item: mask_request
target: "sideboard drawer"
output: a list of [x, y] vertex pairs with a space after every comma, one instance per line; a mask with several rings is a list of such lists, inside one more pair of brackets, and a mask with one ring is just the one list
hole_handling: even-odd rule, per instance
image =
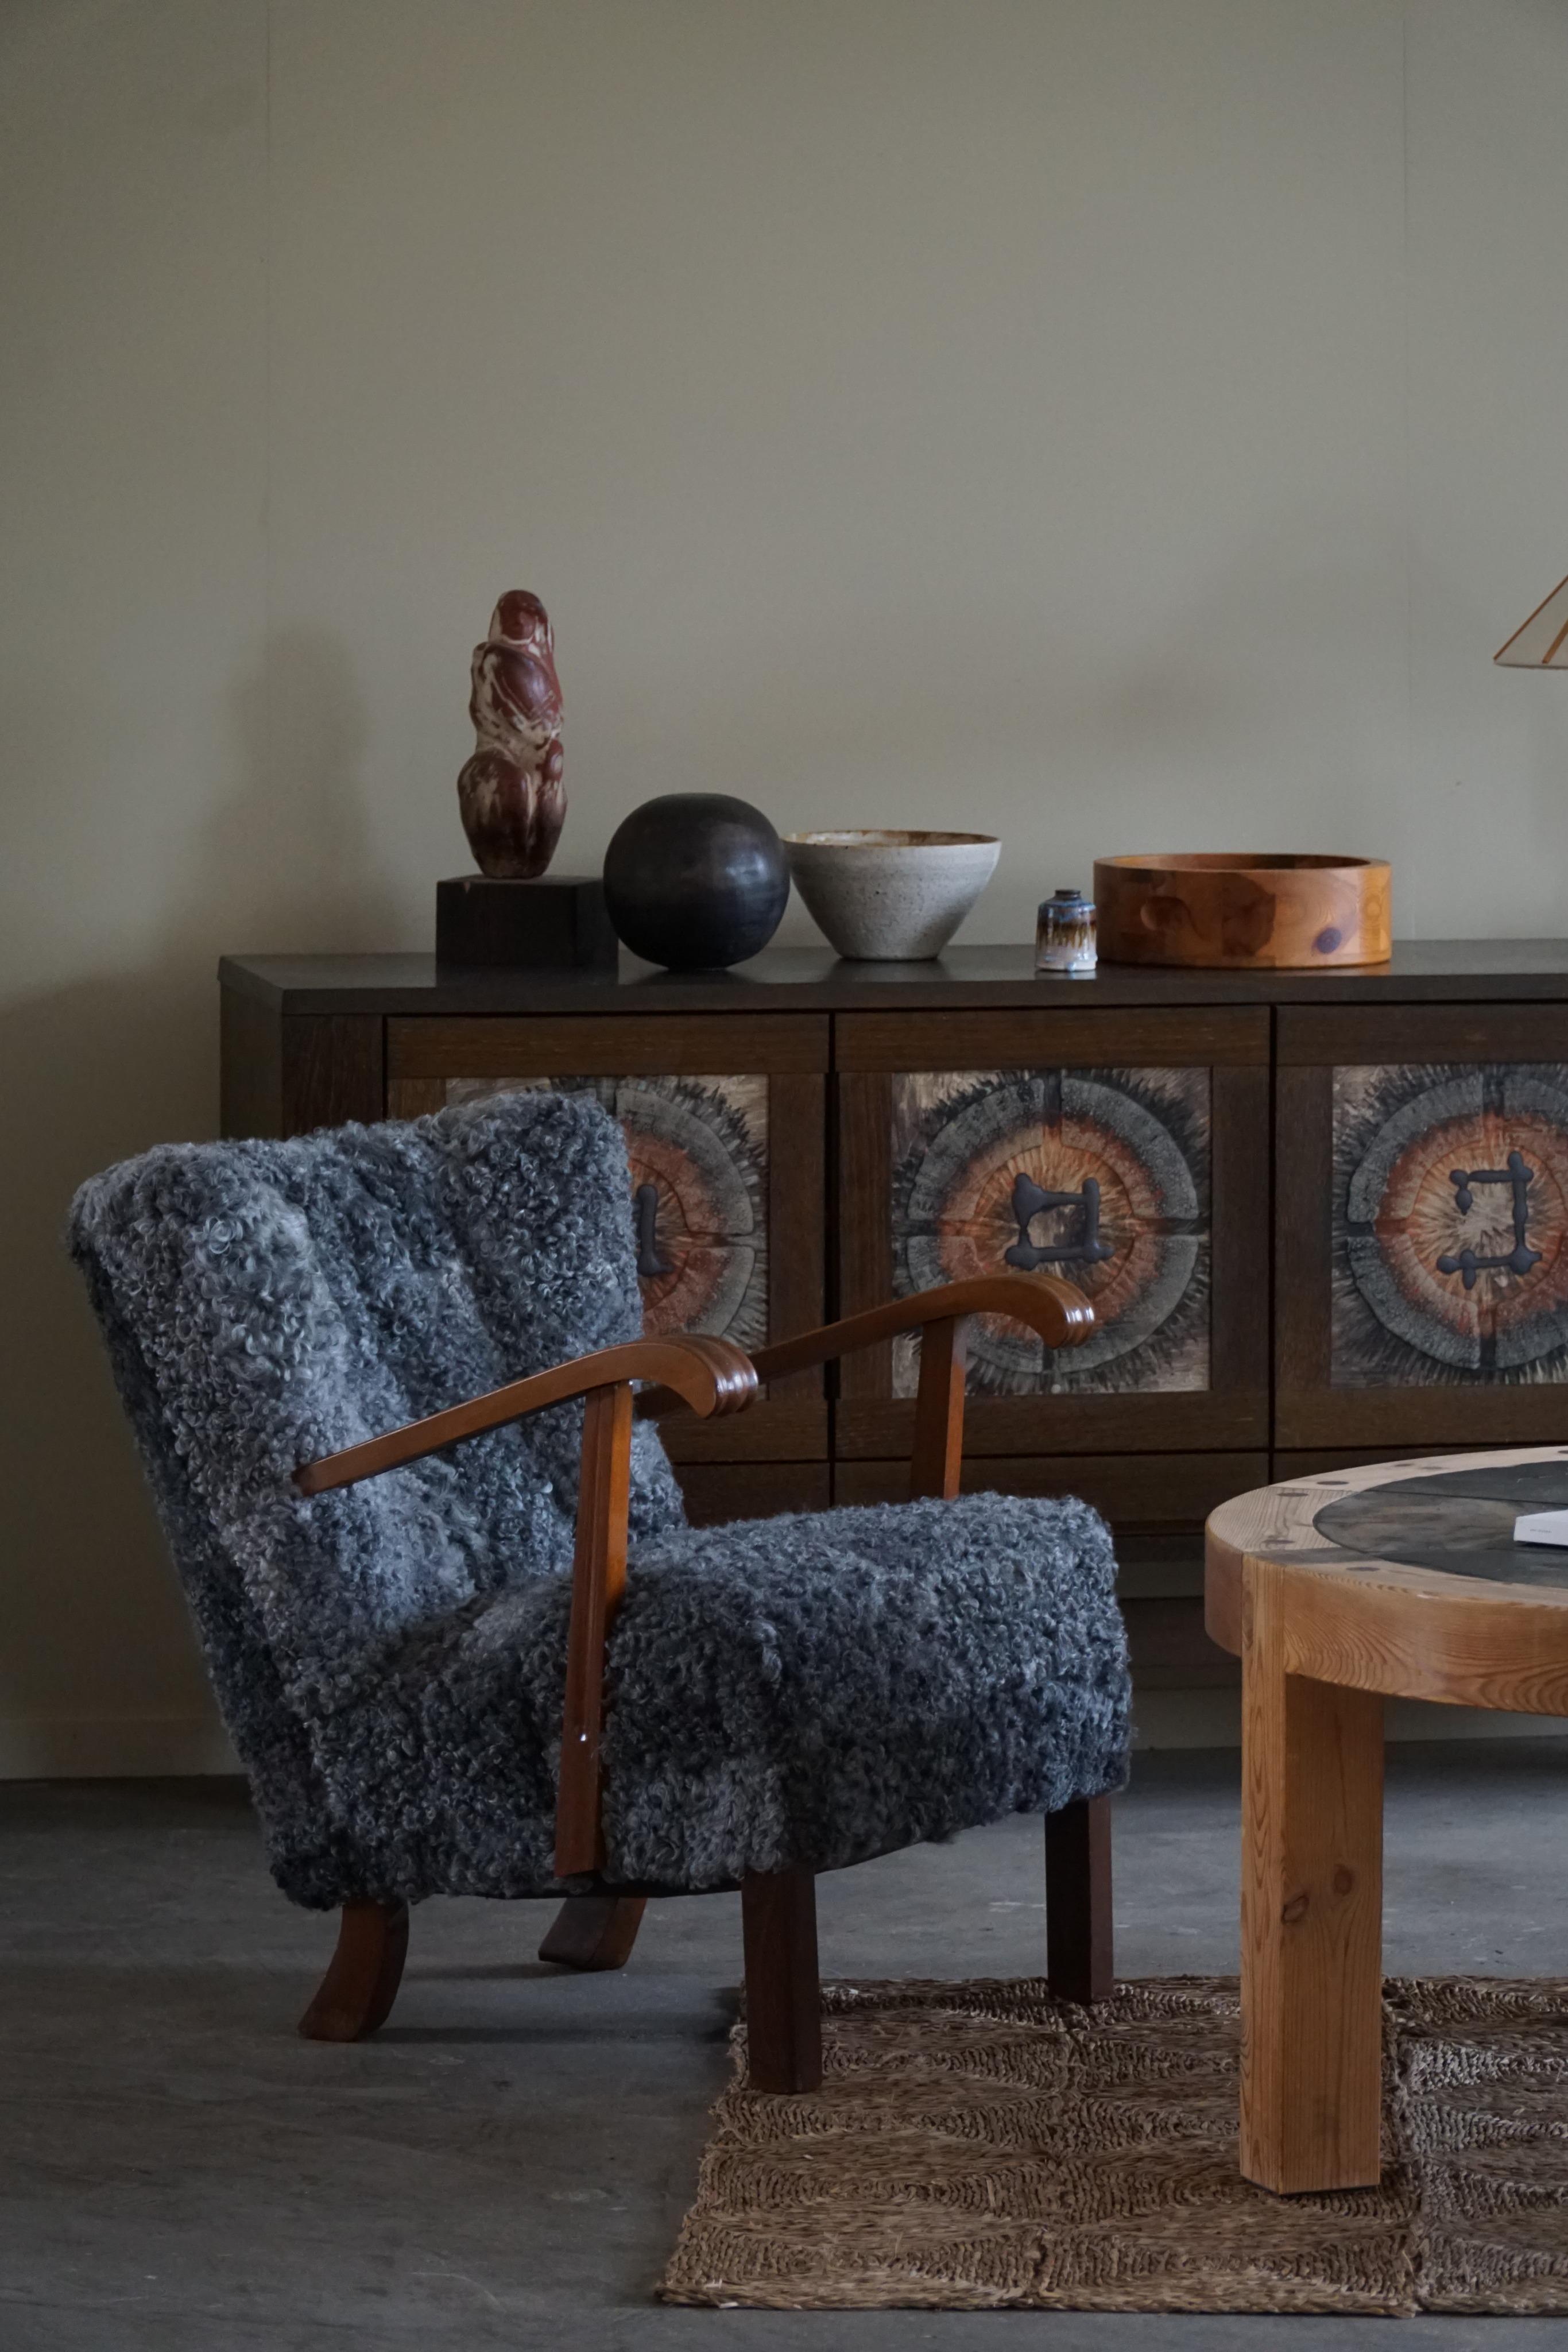
[[1278, 1092], [1276, 1444], [1281, 1447], [1393, 1449], [1568, 1441], [1568, 1007], [1542, 1006], [1283, 1009], [1280, 1012]]
[[[695, 1330], [729, 1338], [749, 1351], [824, 1320], [824, 1126], [830, 1028], [825, 1015], [779, 1015], [739, 1022], [719, 1016], [392, 1019], [387, 1025], [387, 1112], [395, 1118], [416, 1116], [451, 1104], [534, 1087], [591, 1091], [620, 1118], [628, 1141], [638, 1265], [649, 1331]], [[826, 1459], [828, 1422], [820, 1371], [780, 1380], [747, 1414], [711, 1426], [684, 1419], [665, 1425], [670, 1454], [681, 1462]]]
[[[960, 1490], [1054, 1498], [1074, 1496], [1103, 1512], [1124, 1547], [1165, 1536], [1189, 1536], [1219, 1504], [1268, 1481], [1270, 1459], [1264, 1451], [1239, 1453], [1067, 1456], [965, 1457]], [[855, 1505], [901, 1502], [909, 1499], [909, 1465], [895, 1460], [865, 1459], [840, 1464], [833, 1482], [836, 1503]]]
[[[1082, 1011], [841, 1016], [836, 1024], [841, 1311], [851, 1312], [965, 1276], [1019, 1268], [1057, 1271], [1083, 1289], [1096, 1308], [1096, 1331], [1085, 1348], [1051, 1353], [1021, 1327], [982, 1318], [971, 1337], [966, 1449], [979, 1456], [1242, 1448], [1268, 1444], [1269, 1013], [1262, 1009]], [[841, 1375], [835, 1451], [843, 1458], [904, 1454], [911, 1440], [919, 1342], [911, 1338], [846, 1361]]]

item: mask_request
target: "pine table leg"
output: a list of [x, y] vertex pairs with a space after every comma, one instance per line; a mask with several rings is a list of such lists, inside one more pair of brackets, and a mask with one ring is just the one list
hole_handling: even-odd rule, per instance
[[1379, 1694], [1306, 1680], [1285, 1672], [1285, 1601], [1279, 1570], [1249, 1558], [1243, 1591], [1243, 1837], [1241, 1927], [1243, 2042], [1240, 2104], [1240, 2168], [1244, 2177], [1277, 2192], [1322, 2191], [1376, 2185], [1381, 2172], [1381, 1875], [1384, 1700]]

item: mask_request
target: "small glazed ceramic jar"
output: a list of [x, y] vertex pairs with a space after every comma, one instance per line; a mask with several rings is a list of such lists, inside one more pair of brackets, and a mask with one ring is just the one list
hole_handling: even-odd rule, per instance
[[1092, 977], [1097, 968], [1096, 908], [1076, 887], [1058, 888], [1051, 898], [1039, 905], [1035, 967], [1038, 974], [1067, 978]]

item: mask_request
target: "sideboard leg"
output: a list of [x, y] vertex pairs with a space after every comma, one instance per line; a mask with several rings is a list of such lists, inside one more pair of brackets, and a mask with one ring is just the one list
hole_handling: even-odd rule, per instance
[[1243, 1585], [1243, 1832], [1241, 1921], [1242, 2064], [1240, 2099], [1240, 2168], [1245, 2177], [1276, 2192], [1325, 2191], [1377, 2185], [1380, 2177], [1383, 1699], [1380, 1695], [1305, 1679], [1285, 1672], [1284, 1621], [1289, 1606], [1279, 1569], [1249, 1558]]

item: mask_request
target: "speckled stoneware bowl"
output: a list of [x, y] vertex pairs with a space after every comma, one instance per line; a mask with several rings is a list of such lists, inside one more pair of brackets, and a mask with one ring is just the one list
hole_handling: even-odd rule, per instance
[[982, 892], [998, 860], [999, 840], [992, 835], [953, 832], [872, 829], [798, 833], [782, 837], [792, 878], [812, 917], [841, 956], [859, 960], [893, 961], [927, 960], [939, 955]]

